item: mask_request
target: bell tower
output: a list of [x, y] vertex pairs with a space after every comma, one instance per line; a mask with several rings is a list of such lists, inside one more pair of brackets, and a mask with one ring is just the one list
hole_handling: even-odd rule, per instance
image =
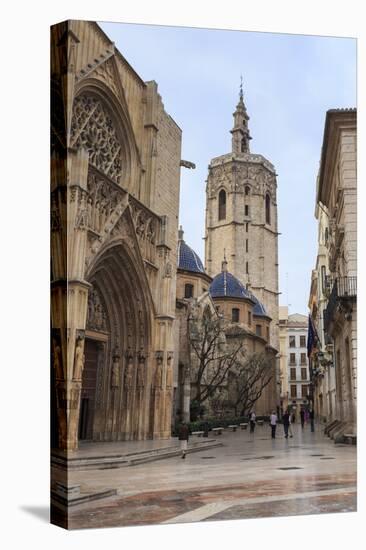
[[206, 189], [205, 267], [208, 274], [214, 278], [221, 270], [221, 263], [225, 248], [231, 273], [253, 292], [264, 305], [268, 314], [272, 318], [270, 343], [275, 349], [279, 350], [278, 321], [278, 238], [277, 215], [277, 191], [276, 174], [274, 166], [263, 155], [251, 153], [249, 145], [251, 138], [248, 125], [249, 118], [244, 101], [242, 82], [239, 93], [239, 101], [233, 114], [234, 125], [231, 131], [232, 137], [232, 152], [212, 159], [209, 165]]

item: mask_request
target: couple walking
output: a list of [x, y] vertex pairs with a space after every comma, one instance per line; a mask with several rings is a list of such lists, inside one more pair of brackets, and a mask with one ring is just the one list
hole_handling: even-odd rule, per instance
[[[289, 433], [292, 439], [293, 435], [291, 424], [291, 419], [290, 415], [287, 410], [283, 415], [282, 419], [283, 421], [284, 430], [285, 434], [285, 438], [288, 438]], [[276, 435], [276, 428], [278, 420], [277, 414], [276, 414], [274, 410], [270, 416], [271, 436], [274, 439]]]

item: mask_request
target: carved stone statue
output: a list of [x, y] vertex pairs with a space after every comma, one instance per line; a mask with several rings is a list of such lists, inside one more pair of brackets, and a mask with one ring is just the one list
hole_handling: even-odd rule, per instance
[[113, 357], [112, 369], [111, 382], [111, 387], [114, 388], [118, 388], [120, 385], [120, 356], [115, 352], [114, 356]]
[[173, 385], [173, 367], [172, 363], [173, 357], [173, 352], [169, 352], [168, 354], [167, 361], [167, 367], [166, 382], [166, 386], [167, 388], [171, 388]]
[[127, 364], [125, 368], [124, 379], [124, 385], [127, 389], [132, 387], [133, 377], [133, 356], [128, 354], [127, 359]]
[[84, 366], [84, 362], [85, 358], [84, 353], [84, 339], [79, 337], [77, 340], [75, 351], [74, 362], [74, 377], [72, 377], [76, 380], [81, 380], [83, 370]]
[[162, 386], [162, 380], [163, 364], [162, 366], [163, 358], [163, 354], [158, 352], [156, 356], [157, 364], [155, 369], [154, 382], [154, 387], [157, 388], [161, 388]]
[[58, 379], [62, 379], [63, 377], [62, 361], [61, 352], [61, 348], [56, 339], [53, 339], [53, 361], [56, 377]]
[[145, 383], [145, 356], [142, 354], [140, 354], [137, 375], [137, 386], [140, 388], [144, 387]]

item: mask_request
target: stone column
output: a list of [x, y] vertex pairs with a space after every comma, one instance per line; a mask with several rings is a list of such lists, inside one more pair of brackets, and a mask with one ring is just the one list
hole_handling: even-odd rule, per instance
[[75, 450], [78, 445], [78, 428], [81, 384], [84, 361], [84, 343], [89, 283], [84, 280], [84, 268], [85, 264], [87, 217], [86, 213], [88, 154], [84, 151], [68, 150], [67, 157], [53, 156], [51, 167], [52, 186], [51, 190], [52, 232], [51, 241], [52, 273], [51, 303], [52, 329], [60, 330], [61, 340], [60, 344], [63, 369], [56, 376], [56, 386], [59, 427], [59, 447], [66, 450]]

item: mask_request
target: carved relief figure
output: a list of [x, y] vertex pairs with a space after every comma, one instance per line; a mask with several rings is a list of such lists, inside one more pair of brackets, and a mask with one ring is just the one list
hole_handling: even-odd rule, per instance
[[56, 375], [56, 379], [62, 379], [63, 377], [62, 360], [61, 352], [61, 348], [59, 344], [55, 338], [53, 340], [53, 362], [55, 370]]
[[162, 379], [163, 367], [162, 362], [163, 364], [163, 353], [161, 352], [157, 352], [156, 357], [157, 364], [156, 364], [154, 380], [154, 387], [157, 388], [161, 388], [162, 386]]
[[124, 386], [128, 389], [132, 387], [133, 379], [133, 357], [130, 353], [127, 357], [127, 364], [125, 368], [124, 379]]
[[84, 339], [79, 337], [77, 340], [75, 351], [74, 360], [74, 374], [73, 378], [76, 380], [81, 380], [83, 370], [84, 366], [84, 362], [85, 358], [84, 353]]
[[169, 352], [168, 354], [167, 361], [167, 368], [166, 383], [166, 387], [168, 388], [172, 388], [173, 384], [173, 367], [172, 363], [173, 357], [173, 352]]
[[118, 353], [118, 349], [116, 349], [114, 354], [113, 357], [112, 369], [111, 382], [111, 387], [114, 388], [118, 388], [120, 385], [120, 357]]
[[144, 387], [145, 383], [145, 355], [141, 353], [139, 356], [139, 361], [137, 375], [137, 386], [140, 388]]
[[87, 322], [88, 328], [96, 330], [107, 331], [106, 314], [99, 295], [96, 289], [94, 288], [89, 292], [88, 301], [88, 317]]

